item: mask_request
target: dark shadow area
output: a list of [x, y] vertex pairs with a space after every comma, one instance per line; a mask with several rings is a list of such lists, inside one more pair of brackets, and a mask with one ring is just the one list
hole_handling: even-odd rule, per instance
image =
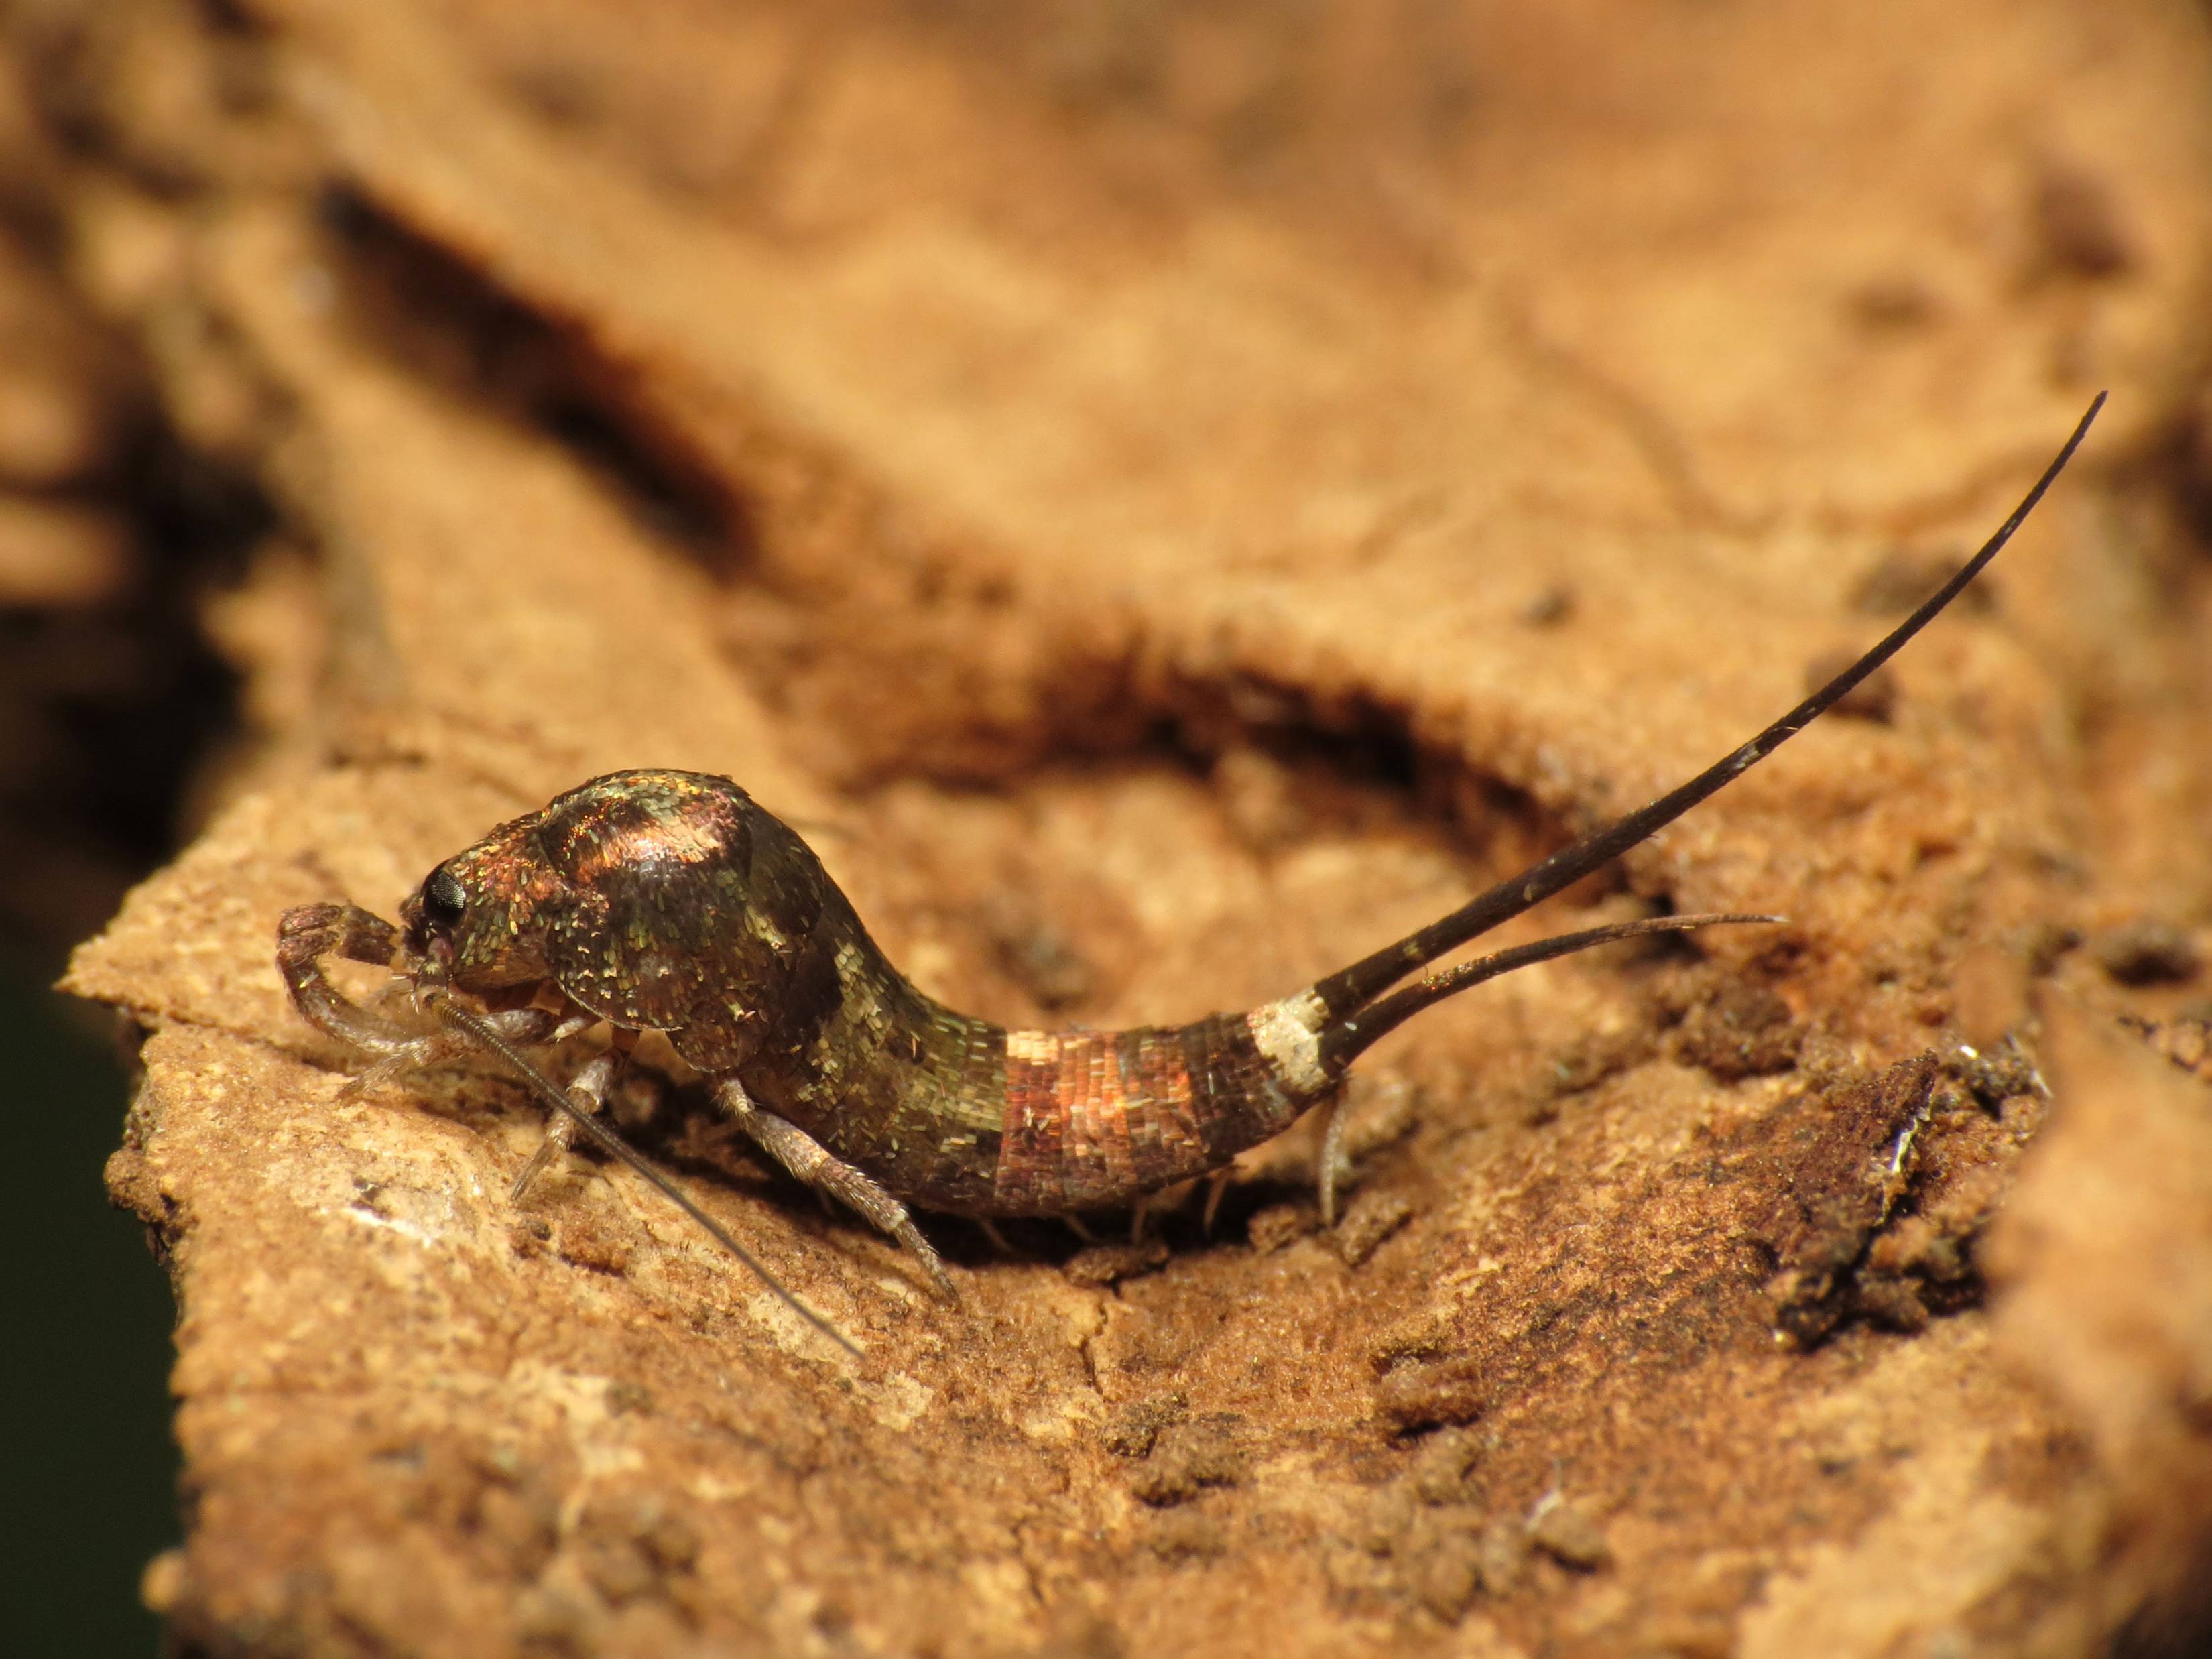
[[669, 438], [649, 430], [641, 414], [623, 406], [622, 368], [599, 360], [590, 341], [563, 331], [450, 252], [416, 234], [358, 193], [336, 189], [323, 198], [321, 222], [346, 254], [344, 297], [356, 325], [413, 370], [456, 397], [482, 400], [507, 418], [533, 426], [558, 442], [612, 493], [648, 532], [695, 559], [716, 579], [725, 579], [749, 559], [753, 533], [745, 510], [705, 465], [682, 454]]
[[9, 1653], [24, 1656], [153, 1654], [157, 1649], [158, 1623], [140, 1602], [137, 1585], [149, 1560], [181, 1536], [176, 1505], [177, 1453], [167, 1427], [172, 1298], [139, 1224], [106, 1206], [100, 1187], [102, 1164], [117, 1143], [129, 1092], [117, 1056], [94, 1035], [95, 1017], [76, 1018], [45, 985], [48, 967], [14, 953], [0, 957], [0, 1038], [12, 1070], [11, 1160], [21, 1174], [4, 1213], [6, 1323], [27, 1362], [0, 1367], [0, 1412], [10, 1425], [0, 1458], [0, 1485], [17, 1520], [0, 1591], [0, 1620]]

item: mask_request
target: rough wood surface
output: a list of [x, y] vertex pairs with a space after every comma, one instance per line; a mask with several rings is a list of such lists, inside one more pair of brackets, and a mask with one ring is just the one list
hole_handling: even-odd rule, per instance
[[[134, 1], [25, 9], [15, 40], [70, 155], [57, 191], [78, 289], [139, 339], [179, 434], [259, 482], [279, 526], [208, 624], [247, 677], [251, 732], [204, 836], [78, 954], [68, 984], [143, 1024], [144, 1079], [110, 1184], [159, 1231], [176, 1285], [189, 1535], [147, 1584], [188, 1647], [257, 1653], [2077, 1653], [2185, 1627], [2212, 1527], [2212, 1121], [2187, 961], [2212, 921], [2212, 568], [2199, 544], [2212, 44], [2195, 13], [2156, 4], [1734, 9], [776, 5]], [[1366, 1068], [1351, 1216], [1317, 1231], [1303, 1136], [1254, 1158], [1210, 1239], [1191, 1209], [1149, 1250], [1019, 1231], [1015, 1260], [939, 1220], [968, 1306], [947, 1316], [888, 1245], [758, 1168], [689, 1096], [631, 1130], [868, 1353], [854, 1364], [799, 1327], [626, 1175], [580, 1161], [516, 1212], [502, 1195], [538, 1131], [523, 1092], [491, 1074], [341, 1098], [346, 1066], [288, 1010], [270, 958], [281, 908], [341, 896], [387, 913], [435, 859], [594, 771], [662, 763], [727, 772], [808, 832], [894, 957], [941, 997], [1022, 1023], [1177, 1020], [1285, 992], [1722, 753], [1911, 599], [2001, 515], [2099, 385], [2115, 395], [2090, 450], [1987, 585], [1896, 664], [1893, 682], [1513, 937], [1624, 911], [1623, 896], [1788, 912], [1789, 927], [1534, 969], [1416, 1022]], [[2171, 949], [2128, 987], [2070, 941], [2149, 919]]]

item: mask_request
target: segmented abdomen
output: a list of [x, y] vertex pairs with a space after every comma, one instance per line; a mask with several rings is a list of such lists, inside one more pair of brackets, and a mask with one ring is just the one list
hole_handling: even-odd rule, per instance
[[1255, 1040], [1251, 1015], [1218, 1015], [1182, 1028], [1138, 1028], [1120, 1031], [1011, 1031], [1005, 1037], [1005, 1115], [993, 1184], [992, 1209], [1003, 1214], [1049, 1214], [1127, 1203], [1133, 1197], [1220, 1166], [1241, 1151], [1274, 1135], [1314, 1103], [1318, 1095], [1292, 1085]]
[[1279, 1133], [1333, 1091], [1336, 1074], [1322, 1055], [1322, 1006], [1311, 991], [1243, 1013], [1215, 1015], [1186, 1026], [1103, 1031], [1012, 1030], [945, 1008], [899, 975], [854, 921], [833, 957], [836, 974], [806, 1006], [812, 1017], [802, 1024], [789, 1001], [782, 1030], [769, 1031], [739, 1074], [757, 1103], [787, 1118], [840, 1159], [867, 1171], [896, 1196], [927, 1207], [971, 1215], [1050, 1215], [1123, 1206], [1150, 1191], [1207, 1172]]

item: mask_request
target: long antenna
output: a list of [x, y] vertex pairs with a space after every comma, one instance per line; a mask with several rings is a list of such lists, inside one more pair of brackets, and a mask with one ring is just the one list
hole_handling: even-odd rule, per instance
[[585, 1132], [599, 1147], [638, 1174], [670, 1200], [748, 1269], [792, 1311], [855, 1358], [863, 1358], [860, 1348], [828, 1318], [807, 1306], [672, 1182], [592, 1115], [586, 1112], [486, 1021], [453, 1000], [450, 993], [441, 987], [429, 989], [423, 999], [436, 1017], [503, 1059], [545, 1101]]
[[1317, 981], [1313, 988], [1332, 1021], [1353, 1014], [1408, 974], [1535, 905], [1636, 846], [1729, 784], [1836, 703], [1882, 665], [1939, 614], [2002, 550], [2071, 459], [2107, 399], [2099, 392], [2063, 447], [2013, 512], [1977, 553], [1936, 592], [1869, 651], [1788, 713], [1710, 768], [1627, 817], [1556, 852], [1407, 937]]

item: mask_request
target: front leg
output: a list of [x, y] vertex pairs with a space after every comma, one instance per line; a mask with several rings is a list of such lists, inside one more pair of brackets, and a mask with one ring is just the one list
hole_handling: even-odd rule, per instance
[[949, 1301], [958, 1302], [957, 1291], [939, 1256], [911, 1218], [905, 1206], [865, 1172], [840, 1160], [792, 1123], [755, 1105], [736, 1078], [725, 1076], [713, 1085], [715, 1099], [763, 1150], [800, 1181], [854, 1208], [914, 1254], [939, 1294]]
[[[347, 1084], [345, 1093], [361, 1093], [407, 1073], [457, 1062], [480, 1051], [467, 1037], [442, 1028], [426, 1032], [405, 1028], [348, 1000], [328, 981], [321, 958], [333, 954], [409, 975], [413, 966], [395, 926], [355, 904], [331, 902], [290, 908], [279, 918], [276, 963], [299, 1012], [313, 1025], [342, 1042], [376, 1056], [376, 1063]], [[525, 1006], [483, 1017], [505, 1039], [524, 1047], [561, 1040], [593, 1022], [574, 1012], [566, 1018], [541, 1008]]]
[[[447, 1029], [420, 1033], [399, 1033], [392, 1042], [380, 1048], [375, 1063], [350, 1079], [341, 1091], [342, 1097], [367, 1093], [398, 1079], [426, 1071], [462, 1066], [483, 1054], [481, 1044]], [[538, 1007], [524, 1007], [482, 1016], [484, 1022], [507, 1041], [525, 1048], [557, 1042], [584, 1028], [589, 1021], [572, 1018], [565, 1021], [554, 1012]]]
[[394, 925], [351, 903], [320, 903], [287, 909], [279, 920], [276, 962], [296, 1008], [311, 1024], [343, 1043], [376, 1054], [390, 1054], [413, 1040], [414, 1034], [349, 1000], [326, 979], [320, 959], [331, 953], [372, 965], [402, 969], [402, 939]]

